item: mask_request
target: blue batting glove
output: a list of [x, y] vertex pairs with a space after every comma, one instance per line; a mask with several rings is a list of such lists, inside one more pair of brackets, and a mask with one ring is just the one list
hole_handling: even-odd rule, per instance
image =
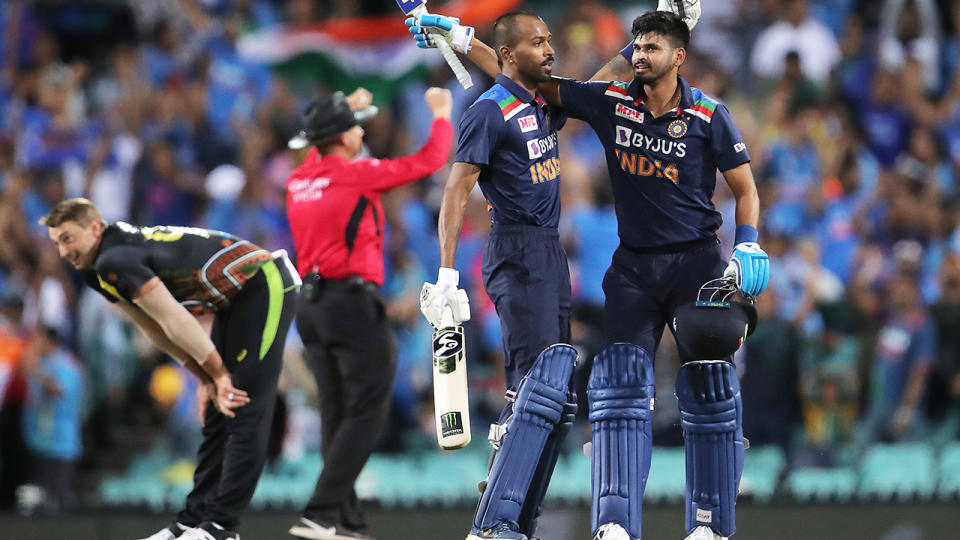
[[474, 27], [459, 25], [459, 18], [435, 14], [427, 14], [408, 18], [404, 20], [409, 32], [413, 34], [419, 48], [432, 48], [436, 46], [433, 42], [434, 37], [440, 36], [446, 40], [454, 50], [463, 54], [467, 54], [471, 48], [470, 44], [474, 33]]
[[744, 296], [752, 297], [761, 294], [767, 287], [769, 280], [769, 261], [767, 255], [756, 242], [743, 242], [736, 245], [728, 266], [723, 276], [735, 276], [737, 287]]

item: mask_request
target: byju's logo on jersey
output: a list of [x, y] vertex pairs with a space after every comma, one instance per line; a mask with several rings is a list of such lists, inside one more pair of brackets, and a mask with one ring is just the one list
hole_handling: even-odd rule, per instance
[[537, 120], [535, 115], [527, 115], [529, 116], [522, 117], [518, 119], [518, 123], [520, 127], [522, 133], [538, 130], [538, 125]]
[[527, 141], [528, 155], [531, 160], [536, 160], [542, 157], [546, 153], [552, 150], [557, 145], [557, 137], [556, 132], [546, 137]]
[[627, 119], [637, 123], [643, 123], [644, 119], [644, 113], [623, 105], [620, 103], [616, 103], [615, 112], [616, 115]]
[[745, 143], [741, 142], [736, 142], [733, 146], [734, 151], [738, 153], [743, 151], [747, 149]]
[[631, 147], [630, 141], [632, 133], [632, 130], [626, 127], [620, 126], [616, 126], [616, 144], [627, 147]]

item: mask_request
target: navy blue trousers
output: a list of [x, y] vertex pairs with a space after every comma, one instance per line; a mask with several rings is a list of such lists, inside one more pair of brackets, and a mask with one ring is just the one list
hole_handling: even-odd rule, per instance
[[557, 343], [570, 343], [571, 290], [568, 263], [556, 229], [517, 225], [499, 225], [495, 224], [483, 255], [482, 270], [486, 292], [493, 302], [500, 318], [505, 362], [507, 389], [515, 392], [523, 377], [532, 366], [538, 356], [547, 346]]
[[625, 342], [636, 344], [643, 348], [654, 358], [665, 325], [671, 324], [674, 311], [681, 305], [696, 300], [699, 289], [707, 281], [721, 276], [726, 266], [718, 241], [715, 237], [680, 246], [669, 246], [661, 250], [637, 251], [628, 249], [622, 245], [615, 251], [612, 263], [604, 276], [606, 343]]

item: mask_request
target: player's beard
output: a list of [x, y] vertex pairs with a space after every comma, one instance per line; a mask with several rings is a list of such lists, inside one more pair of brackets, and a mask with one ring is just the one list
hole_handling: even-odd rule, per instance
[[644, 74], [635, 73], [634, 81], [642, 85], [649, 85], [655, 83], [670, 72], [673, 66], [669, 63], [665, 63], [661, 66], [658, 66], [651, 64]]

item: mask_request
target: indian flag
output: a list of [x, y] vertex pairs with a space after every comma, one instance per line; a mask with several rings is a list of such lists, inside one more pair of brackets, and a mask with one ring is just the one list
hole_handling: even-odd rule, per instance
[[[305, 26], [265, 28], [243, 36], [238, 43], [239, 54], [250, 61], [272, 65], [277, 72], [289, 80], [295, 89], [310, 93], [319, 85], [348, 92], [359, 86], [364, 86], [372, 92], [378, 102], [389, 102], [405, 81], [425, 78], [429, 70], [443, 65], [444, 61], [438, 50], [419, 50], [403, 22], [403, 15], [398, 11], [396, 16], [384, 16], [335, 19]], [[446, 4], [443, 14], [458, 17], [465, 23], [478, 28], [490, 24], [501, 14], [514, 8], [521, 0], [461, 0]]]

